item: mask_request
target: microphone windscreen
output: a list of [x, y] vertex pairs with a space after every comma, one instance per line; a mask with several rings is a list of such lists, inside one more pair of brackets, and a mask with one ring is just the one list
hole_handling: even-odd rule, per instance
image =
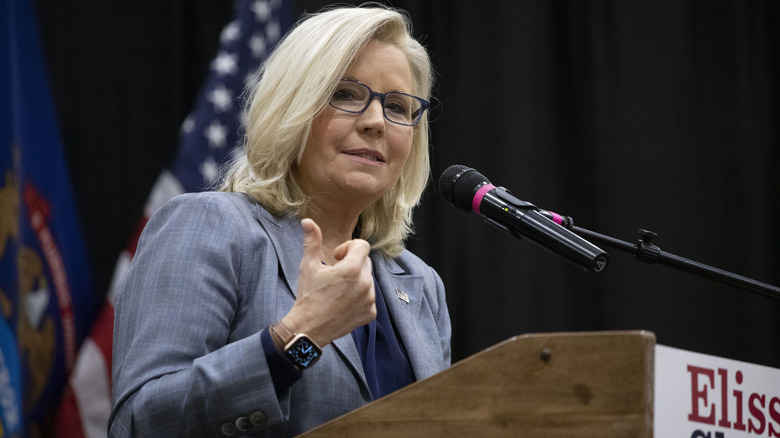
[[454, 206], [468, 211], [472, 211], [472, 201], [478, 189], [485, 184], [490, 184], [490, 181], [483, 175], [474, 169], [461, 165], [452, 165], [445, 170], [441, 175], [438, 182], [438, 186], [439, 190], [448, 201]]

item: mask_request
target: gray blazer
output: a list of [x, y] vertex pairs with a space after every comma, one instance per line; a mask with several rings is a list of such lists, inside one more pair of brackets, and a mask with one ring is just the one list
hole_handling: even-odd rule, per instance
[[[275, 218], [245, 194], [208, 192], [178, 196], [162, 207], [147, 223], [128, 273], [116, 292], [113, 355], [113, 407], [109, 423], [110, 436], [263, 436], [274, 437], [293, 436], [372, 401], [356, 346], [349, 334], [324, 347], [321, 359], [281, 397], [276, 397], [260, 338], [261, 331], [284, 316], [294, 304], [303, 239], [300, 221], [291, 217]], [[419, 381], [449, 367], [451, 328], [442, 281], [433, 269], [406, 250], [400, 257], [390, 260], [371, 252], [374, 274], [384, 294], [389, 313]]]

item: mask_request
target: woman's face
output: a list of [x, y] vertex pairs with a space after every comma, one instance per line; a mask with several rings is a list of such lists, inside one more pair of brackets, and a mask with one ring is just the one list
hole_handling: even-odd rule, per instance
[[[318, 198], [322, 195], [341, 202], [357, 205], [362, 204], [361, 209], [380, 198], [394, 186], [409, 155], [413, 136], [413, 127], [398, 125], [385, 120], [380, 100], [376, 97], [362, 114], [353, 114], [328, 106], [314, 119], [310, 135], [299, 166], [299, 176], [304, 191], [309, 195]], [[345, 77], [366, 84], [374, 91], [384, 93], [395, 90], [413, 95], [411, 71], [407, 59], [400, 49], [386, 43], [371, 40], [348, 69]]]

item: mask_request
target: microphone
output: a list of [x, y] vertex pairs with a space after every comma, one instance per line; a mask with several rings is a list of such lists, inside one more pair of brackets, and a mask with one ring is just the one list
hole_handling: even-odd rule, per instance
[[486, 177], [474, 169], [461, 165], [452, 165], [441, 174], [437, 186], [446, 199], [455, 207], [474, 212], [484, 217], [486, 222], [517, 238], [524, 238], [541, 247], [561, 256], [587, 271], [600, 272], [607, 266], [608, 254], [596, 246], [564, 227], [570, 226], [571, 219], [540, 209], [528, 202], [517, 199], [507, 188], [493, 186]]

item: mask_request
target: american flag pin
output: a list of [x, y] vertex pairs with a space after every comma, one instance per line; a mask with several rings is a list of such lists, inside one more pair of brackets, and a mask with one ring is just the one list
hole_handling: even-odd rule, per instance
[[395, 291], [398, 298], [408, 304], [409, 302], [409, 298], [407, 294], [403, 291], [397, 288], [396, 287]]

